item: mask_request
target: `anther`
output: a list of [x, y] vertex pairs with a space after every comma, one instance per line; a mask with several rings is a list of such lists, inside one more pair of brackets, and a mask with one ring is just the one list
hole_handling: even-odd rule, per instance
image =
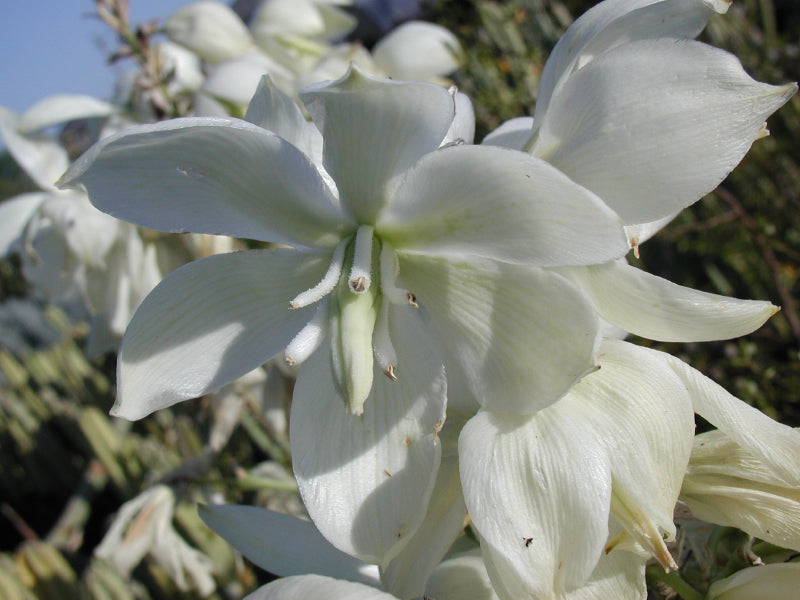
[[368, 225], [361, 225], [356, 232], [353, 262], [352, 268], [348, 280], [349, 286], [352, 292], [358, 294], [365, 293], [370, 286], [372, 254], [373, 228]]
[[336, 247], [333, 253], [330, 265], [322, 280], [315, 286], [301, 293], [289, 302], [289, 309], [298, 309], [312, 304], [320, 300], [332, 292], [339, 280], [343, 264], [344, 256], [347, 239], [340, 242]]

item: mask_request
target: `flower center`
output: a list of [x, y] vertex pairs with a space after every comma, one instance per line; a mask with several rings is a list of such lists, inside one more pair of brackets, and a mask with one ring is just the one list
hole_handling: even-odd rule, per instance
[[319, 348], [329, 332], [331, 337], [332, 366], [337, 387], [344, 398], [348, 412], [354, 415], [363, 414], [364, 404], [372, 389], [374, 368], [376, 364], [390, 380], [396, 381], [397, 355], [391, 339], [389, 309], [392, 304], [417, 306], [415, 295], [396, 285], [398, 267], [394, 252], [390, 245], [376, 238], [372, 226], [362, 224], [353, 236], [343, 239], [334, 250], [328, 270], [319, 283], [295, 297], [289, 304], [291, 310], [319, 303], [316, 312], [310, 321], [292, 340], [284, 351], [287, 364], [300, 364]]

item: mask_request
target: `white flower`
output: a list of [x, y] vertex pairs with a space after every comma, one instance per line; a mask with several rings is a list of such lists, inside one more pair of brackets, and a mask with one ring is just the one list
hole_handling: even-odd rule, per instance
[[[461, 521], [445, 538], [443, 547], [431, 553], [428, 544], [440, 543], [442, 530], [431, 531], [421, 528], [417, 535], [415, 552], [403, 552], [409, 556], [393, 560], [387, 569], [378, 570], [374, 565], [365, 564], [331, 546], [312, 524], [294, 517], [255, 507], [228, 505], [207, 506], [199, 509], [203, 520], [255, 564], [282, 578], [261, 588], [249, 596], [249, 600], [286, 600], [312, 597], [389, 599], [432, 598], [439, 600], [497, 600], [501, 598], [520, 598], [508, 594], [500, 580], [496, 589], [490, 580], [484, 560], [474, 542], [463, 536], [451, 547], [452, 542], [463, 526], [463, 503], [460, 516]], [[584, 585], [564, 597], [568, 600], [639, 600], [644, 594], [643, 561], [626, 552], [616, 551], [601, 560], [591, 579]], [[435, 511], [430, 511], [431, 524], [435, 523]], [[635, 561], [626, 561], [631, 556]]]
[[564, 597], [593, 578], [606, 552], [621, 553], [615, 577], [629, 577], [637, 569], [643, 569], [645, 557], [652, 554], [667, 569], [677, 567], [662, 540], [672, 538], [675, 532], [672, 515], [692, 448], [695, 412], [711, 423], [786, 485], [800, 486], [795, 462], [800, 433], [766, 417], [671, 355], [615, 340], [604, 340], [598, 358], [601, 369], [578, 382], [564, 397], [548, 408], [522, 419], [482, 410], [464, 426], [459, 443], [462, 485], [468, 511], [480, 536], [488, 571], [501, 598], [538, 597]]
[[751, 600], [755, 598], [762, 598], [772, 600], [792, 600], [796, 598], [800, 582], [800, 563], [780, 563], [747, 568], [740, 571], [731, 576], [713, 583], [709, 589], [707, 600]]
[[[697, 436], [681, 492], [681, 498], [689, 507], [694, 517], [717, 524], [736, 527], [754, 536], [781, 547], [800, 550], [800, 471], [797, 460], [787, 462], [786, 467], [795, 471], [793, 480], [783, 477], [721, 431], [712, 431]], [[785, 449], [786, 456], [800, 452], [800, 441]]]
[[[485, 139], [483, 143], [524, 149], [549, 162], [600, 197], [623, 218], [635, 249], [684, 208], [715, 188], [740, 161], [755, 139], [764, 135], [764, 120], [793, 96], [797, 85], [772, 86], [754, 81], [743, 70], [738, 60], [728, 53], [693, 40], [714, 12], [725, 12], [729, 3], [722, 0], [616, 0], [599, 3], [574, 23], [558, 43], [543, 69], [534, 117], [511, 120]], [[767, 302], [744, 301], [686, 289], [632, 267], [624, 261], [558, 271], [585, 289], [603, 319], [630, 333], [663, 341], [702, 341], [731, 338], [752, 332], [778, 309]]]
[[214, 0], [203, 0], [181, 8], [170, 16], [164, 24], [165, 33], [172, 41], [192, 51], [205, 60], [213, 64], [244, 54], [253, 49], [254, 45], [253, 39], [247, 27], [233, 10], [225, 4]]
[[163, 568], [181, 591], [197, 590], [203, 597], [211, 594], [216, 588], [213, 576], [213, 563], [209, 558], [191, 546], [177, 533], [172, 524], [175, 507], [175, 498], [171, 488], [157, 484], [121, 506], [112, 525], [95, 551], [96, 556], [109, 560], [121, 574], [127, 577], [145, 556], [149, 556]]
[[386, 74], [394, 78], [405, 80], [430, 80], [450, 74], [460, 66], [459, 57], [463, 51], [458, 40], [454, 34], [445, 28], [435, 24], [421, 21], [409, 21], [397, 27], [378, 42], [372, 51], [375, 62]]
[[11, 155], [42, 190], [20, 195], [0, 204], [0, 256], [14, 251], [20, 254], [23, 274], [34, 290], [55, 303], [82, 302], [92, 314], [87, 353], [93, 356], [116, 347], [135, 308], [167, 271], [175, 267], [173, 253], [162, 244], [158, 253], [155, 244], [145, 242], [135, 227], [119, 221], [96, 209], [82, 190], [58, 190], [54, 185], [56, 178], [68, 168], [69, 160], [66, 150], [58, 140], [43, 134], [41, 130], [73, 119], [113, 117], [118, 113], [116, 107], [89, 97], [58, 95], [43, 99], [20, 116], [0, 107], [0, 133]]
[[599, 200], [542, 160], [511, 150], [449, 143], [471, 135], [472, 123], [463, 124], [453, 95], [437, 85], [371, 79], [354, 70], [344, 79], [308, 89], [301, 95], [314, 123], [308, 123], [290, 99], [266, 83], [252, 102], [246, 121], [205, 118], [175, 120], [123, 132], [98, 143], [65, 176], [66, 185], [84, 185], [97, 207], [138, 224], [163, 230], [220, 233], [293, 246], [209, 257], [176, 271], [153, 291], [131, 321], [120, 351], [117, 414], [131, 419], [216, 389], [280, 353], [300, 367], [292, 404], [291, 431], [295, 475], [316, 526], [339, 548], [370, 563], [385, 564], [399, 552], [422, 520], [440, 460], [437, 432], [443, 420], [447, 389], [460, 403], [508, 412], [529, 413], [552, 403], [593, 366], [599, 321], [574, 285], [542, 267], [595, 262], [620, 256], [629, 247], [618, 218]]

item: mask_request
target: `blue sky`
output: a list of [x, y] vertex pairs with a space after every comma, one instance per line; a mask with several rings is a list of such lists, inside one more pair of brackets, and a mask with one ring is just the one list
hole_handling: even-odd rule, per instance
[[[115, 69], [132, 68], [132, 63], [123, 60], [116, 68], [106, 64], [105, 57], [115, 45], [115, 37], [109, 28], [94, 16], [94, 0], [4, 0], [0, 9], [0, 104], [20, 113], [45, 96], [57, 93], [87, 94], [103, 99], [110, 99], [116, 75]], [[135, 24], [156, 18], [162, 21], [179, 7], [189, 4], [192, 0], [130, 0], [131, 17]]]

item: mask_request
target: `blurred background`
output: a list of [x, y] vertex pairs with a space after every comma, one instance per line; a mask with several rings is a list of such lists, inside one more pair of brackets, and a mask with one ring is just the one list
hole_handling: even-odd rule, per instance
[[[238, 557], [198, 519], [195, 503], [209, 498], [274, 507], [296, 504], [286, 437], [275, 427], [275, 411], [285, 409], [292, 381], [281, 374], [268, 374], [267, 383], [240, 403], [223, 449], [209, 447], [223, 413], [218, 398], [187, 402], [132, 424], [106, 416], [114, 400], [114, 353], [87, 359], [83, 349], [88, 330], [86, 320], [30, 296], [16, 257], [0, 260], [0, 595], [4, 598], [238, 598], [268, 577]], [[797, 96], [769, 120], [770, 137], [757, 141], [750, 153], [719, 189], [687, 210], [642, 248], [639, 266], [679, 284], [725, 295], [773, 301], [782, 310], [758, 331], [742, 339], [700, 344], [649, 344], [676, 354], [741, 398], [782, 422], [800, 427], [800, 103]], [[361, 24], [354, 34], [368, 46], [393, 24], [413, 16], [439, 23], [454, 32], [465, 48], [464, 65], [450, 77], [477, 107], [477, 140], [509, 118], [533, 114], [539, 74], [551, 49], [569, 23], [595, 3], [582, 0], [545, 0], [402, 2], [383, 1], [358, 5]], [[124, 62], [106, 66], [106, 57], [117, 48], [114, 32], [93, 16], [91, 2], [17, 2], [2, 8], [1, 104], [19, 113], [44, 96], [56, 93], [84, 93], [108, 100]], [[183, 590], [156, 556], [143, 556], [124, 577], [114, 560], [95, 553], [121, 505], [160, 484], [172, 495], [173, 527], [190, 546], [210, 558], [215, 583], [212, 592], [190, 584]], [[715, 17], [700, 39], [733, 52], [756, 80], [778, 84], [800, 78], [800, 7], [792, 0], [736, 0], [727, 15]], [[0, 157], [0, 200], [36, 187], [5, 151]], [[162, 21], [185, 1], [131, 0], [132, 22]], [[128, 541], [136, 540], [136, 522], [144, 531], [150, 521], [140, 512], [126, 532]], [[246, 18], [253, 3], [237, 2], [237, 10]], [[274, 400], [268, 411], [261, 399], [265, 393]]]

